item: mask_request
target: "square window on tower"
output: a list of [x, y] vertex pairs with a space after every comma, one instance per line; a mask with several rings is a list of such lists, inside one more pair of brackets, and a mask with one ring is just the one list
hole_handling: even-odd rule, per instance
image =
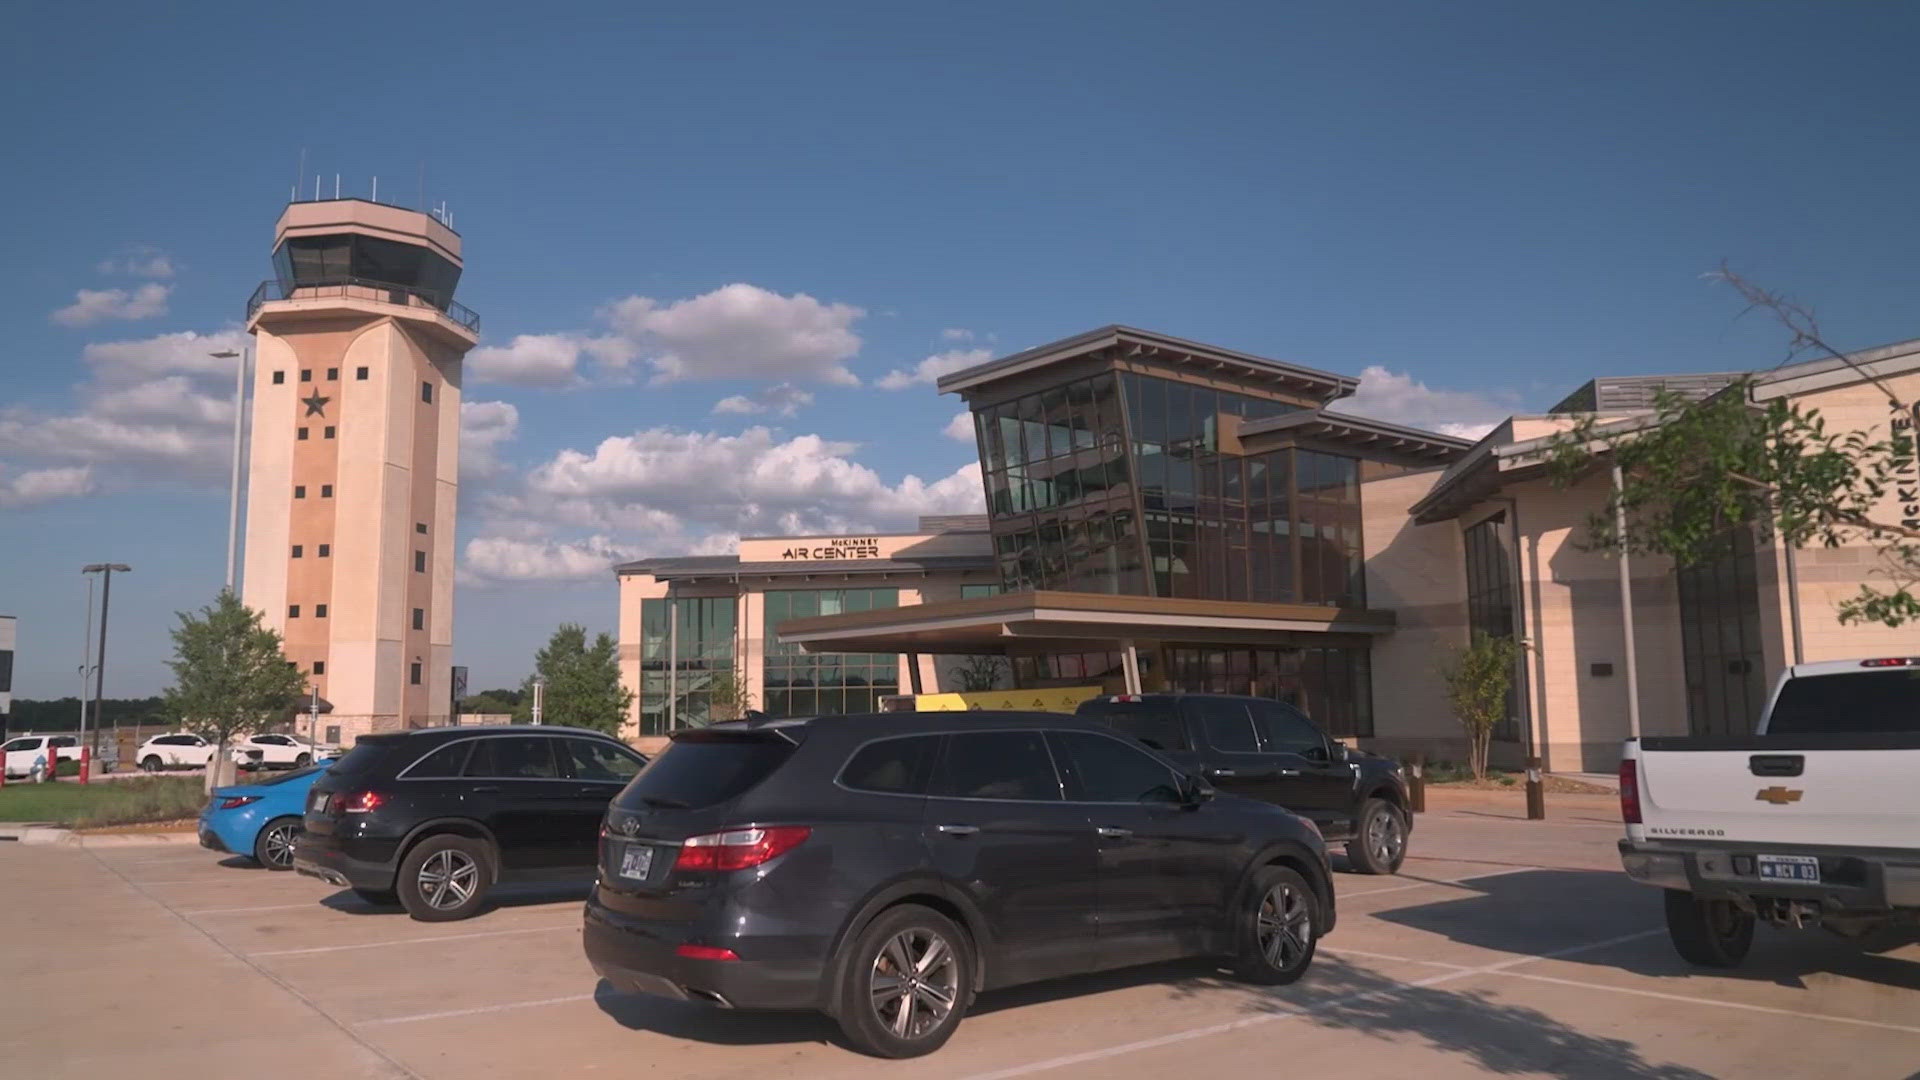
[[329, 381], [338, 381], [338, 368], [328, 368], [327, 370], [326, 379]]
[[291, 552], [291, 558], [301, 558], [303, 555], [303, 545], [292, 545]]
[[336, 426], [329, 425], [324, 428], [323, 435], [325, 439], [334, 439], [336, 436]]
[[312, 373], [311, 369], [302, 369], [300, 373], [300, 381], [303, 382], [312, 382]]
[[412, 628], [415, 630], [424, 630], [424, 609], [420, 608], [412, 608]]
[[324, 661], [317, 660], [313, 662], [312, 673], [317, 676], [325, 674], [326, 665]]
[[293, 497], [296, 499], [304, 499], [306, 496], [306, 489], [304, 485], [296, 485], [294, 488]]
[[333, 485], [329, 484], [325, 484], [321, 486], [320, 498], [329, 498], [333, 496]]
[[367, 366], [360, 366], [356, 368], [356, 380], [363, 381], [369, 379], [370, 370]]
[[275, 385], [280, 385], [285, 383], [285, 372], [277, 370], [272, 373], [271, 382]]
[[309, 429], [305, 427], [297, 428], [297, 440], [301, 441], [305, 441], [309, 439]]
[[326, 618], [328, 614], [328, 605], [324, 604], [319, 604], [315, 606], [314, 614], [316, 618]]
[[425, 535], [428, 531], [427, 525], [424, 523], [416, 523], [416, 531], [418, 534]]
[[318, 545], [318, 557], [323, 558], [330, 557], [330, 544], [323, 544]]
[[294, 605], [289, 605], [288, 612], [288, 618], [296, 618], [300, 617], [300, 606], [296, 604]]
[[433, 400], [433, 387], [431, 383], [427, 382], [423, 382], [421, 388], [421, 399], [423, 403], [431, 404]]
[[414, 553], [414, 568], [415, 572], [426, 572], [426, 552], [417, 550]]
[[415, 685], [420, 685], [422, 681], [422, 663], [418, 661], [413, 661], [410, 666], [410, 684]]

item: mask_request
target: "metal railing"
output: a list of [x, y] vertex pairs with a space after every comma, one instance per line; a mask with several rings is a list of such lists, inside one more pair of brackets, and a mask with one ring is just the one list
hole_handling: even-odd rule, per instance
[[450, 298], [443, 299], [438, 291], [394, 283], [355, 278], [337, 278], [318, 281], [283, 282], [277, 278], [263, 281], [249, 299], [246, 311], [250, 320], [264, 302], [316, 298], [343, 297], [410, 307], [425, 307], [435, 309], [469, 331], [478, 332], [480, 319], [477, 313]]

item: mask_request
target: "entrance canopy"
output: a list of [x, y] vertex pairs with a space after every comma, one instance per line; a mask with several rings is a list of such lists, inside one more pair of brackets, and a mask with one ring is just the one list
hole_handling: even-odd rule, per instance
[[1048, 591], [1035, 591], [785, 621], [775, 627], [778, 637], [809, 652], [1024, 655], [1055, 652], [1108, 651], [1134, 640], [1277, 646], [1333, 644], [1328, 635], [1377, 635], [1393, 631], [1392, 611], [1337, 608], [1323, 605], [1233, 602]]

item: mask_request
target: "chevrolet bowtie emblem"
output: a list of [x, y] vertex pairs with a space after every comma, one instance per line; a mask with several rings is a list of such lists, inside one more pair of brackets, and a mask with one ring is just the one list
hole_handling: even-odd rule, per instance
[[637, 822], [632, 819], [625, 819], [617, 826], [624, 834], [631, 836], [635, 834], [637, 830]]
[[1756, 801], [1765, 801], [1777, 806], [1784, 805], [1800, 801], [1804, 793], [1802, 790], [1792, 789], [1780, 786], [1773, 786], [1758, 791], [1756, 795]]

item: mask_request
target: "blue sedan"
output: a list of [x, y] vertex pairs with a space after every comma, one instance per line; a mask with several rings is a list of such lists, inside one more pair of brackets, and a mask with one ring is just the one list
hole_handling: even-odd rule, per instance
[[282, 774], [252, 784], [216, 788], [199, 818], [198, 827], [201, 846], [212, 850], [250, 857], [271, 871], [291, 869], [293, 837], [300, 831], [307, 793], [314, 782], [325, 772], [331, 760]]

